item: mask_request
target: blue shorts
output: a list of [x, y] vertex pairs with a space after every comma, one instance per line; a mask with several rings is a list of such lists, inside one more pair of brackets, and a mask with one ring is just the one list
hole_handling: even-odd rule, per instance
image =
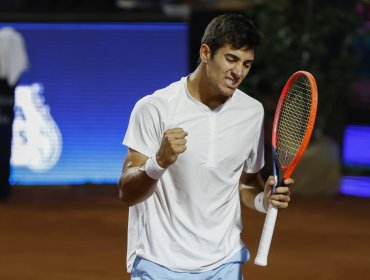
[[243, 280], [242, 272], [242, 268], [243, 264], [249, 260], [249, 254], [248, 250], [244, 247], [232, 257], [223, 264], [216, 268], [212, 270], [203, 272], [177, 272], [170, 270], [165, 267], [152, 262], [137, 256], [134, 262], [131, 274], [131, 280]]

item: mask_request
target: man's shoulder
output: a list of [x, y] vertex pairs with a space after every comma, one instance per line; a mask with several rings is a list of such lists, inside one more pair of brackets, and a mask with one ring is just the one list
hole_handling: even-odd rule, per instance
[[138, 101], [139, 104], [144, 105], [144, 104], [159, 107], [163, 107], [163, 109], [167, 108], [169, 103], [174, 99], [179, 96], [179, 93], [183, 87], [183, 79], [177, 81], [172, 83], [165, 87], [157, 90], [153, 93], [149, 95], [145, 96]]
[[161, 99], [165, 99], [163, 100], [174, 98], [175, 95], [182, 89], [183, 89], [183, 79], [179, 79], [181, 80], [176, 81], [161, 89], [155, 91], [151, 96], [153, 96], [153, 98]]
[[235, 93], [236, 98], [238, 102], [237, 103], [242, 106], [250, 107], [254, 107], [260, 110], [263, 110], [263, 106], [261, 102], [256, 99], [252, 97], [246, 93], [238, 89], [237, 89]]

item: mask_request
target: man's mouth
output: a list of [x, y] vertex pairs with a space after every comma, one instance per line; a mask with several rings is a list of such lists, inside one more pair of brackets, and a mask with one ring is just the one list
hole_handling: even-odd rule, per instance
[[236, 88], [238, 84], [238, 80], [227, 77], [226, 76], [225, 81], [228, 87], [232, 88]]

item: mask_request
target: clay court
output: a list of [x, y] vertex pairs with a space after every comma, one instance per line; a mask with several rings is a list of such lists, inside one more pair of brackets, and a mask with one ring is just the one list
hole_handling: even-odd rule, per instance
[[[85, 186], [83, 187], [54, 187], [44, 188], [16, 187], [7, 203], [0, 204], [0, 280], [99, 280], [130, 279], [125, 270], [126, 234], [128, 209], [118, 200], [116, 186]], [[244, 268], [244, 277], [249, 280], [261, 279], [266, 280], [294, 279], [337, 280], [341, 279], [370, 280], [370, 223], [369, 219], [370, 203], [368, 199], [340, 196], [333, 198], [310, 199], [294, 197], [289, 209], [283, 212], [279, 216], [268, 267], [264, 268], [258, 267], [249, 262]], [[244, 209], [243, 216], [245, 227], [242, 237], [250, 249], [253, 259], [255, 255], [264, 218], [262, 214]]]

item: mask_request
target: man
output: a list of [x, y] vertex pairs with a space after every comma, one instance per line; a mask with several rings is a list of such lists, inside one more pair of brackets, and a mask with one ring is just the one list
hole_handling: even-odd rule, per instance
[[241, 229], [240, 200], [248, 207], [265, 213], [269, 202], [280, 208], [286, 208], [290, 199], [288, 187], [294, 183], [292, 179], [285, 180], [286, 186], [277, 188], [272, 196], [270, 189], [274, 182], [271, 176], [265, 185], [259, 173], [264, 164], [263, 109], [260, 103], [237, 89], [249, 72], [254, 60], [254, 52], [262, 36], [255, 25], [242, 15], [226, 14], [214, 18], [206, 29], [201, 43], [199, 64], [194, 72], [169, 86], [143, 98], [135, 105], [123, 143], [129, 147], [119, 184], [120, 199], [130, 206], [129, 217], [127, 266], [132, 279], [187, 279], [242, 279], [241, 267], [249, 258], [249, 254], [240, 238]]

